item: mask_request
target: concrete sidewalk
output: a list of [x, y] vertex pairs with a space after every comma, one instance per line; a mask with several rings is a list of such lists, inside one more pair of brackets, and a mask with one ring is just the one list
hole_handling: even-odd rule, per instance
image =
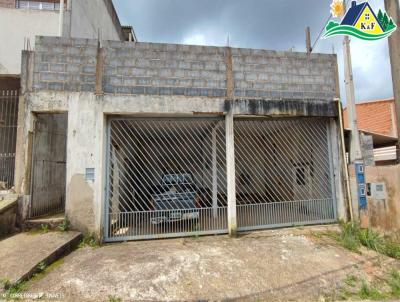
[[42, 234], [35, 232], [20, 233], [0, 241], [0, 280], [7, 280], [13, 284], [19, 281], [24, 280], [32, 276], [37, 270], [38, 264], [43, 263], [47, 265], [50, 264], [73, 249], [79, 243], [82, 233], [69, 231], [67, 232], [50, 232]]
[[[123, 301], [188, 301], [211, 300], [268, 301], [317, 301], [322, 296], [338, 287], [349, 274], [368, 278], [376, 255], [366, 256], [350, 252], [340, 247], [319, 243], [310, 233], [312, 229], [292, 229], [277, 231], [257, 232], [234, 239], [224, 236], [129, 242], [109, 245], [97, 248], [86, 247], [77, 250], [65, 257], [63, 263], [45, 274], [43, 278], [30, 282], [26, 291], [32, 293], [39, 292], [62, 296], [64, 301], [109, 301], [113, 298]], [[399, 262], [389, 258], [391, 267]]]

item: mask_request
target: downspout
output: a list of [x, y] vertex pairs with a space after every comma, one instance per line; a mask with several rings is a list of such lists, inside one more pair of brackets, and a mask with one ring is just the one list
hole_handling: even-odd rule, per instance
[[59, 36], [62, 37], [63, 35], [63, 31], [64, 15], [64, 0], [60, 0], [60, 4], [59, 19]]
[[345, 171], [345, 180], [346, 184], [347, 198], [350, 214], [350, 220], [353, 221], [353, 213], [352, 202], [350, 186], [348, 166], [346, 160], [346, 152], [345, 148], [344, 131], [343, 121], [342, 110], [342, 106], [339, 98], [337, 100], [339, 112], [340, 135], [341, 144], [342, 148], [342, 156], [344, 161]]

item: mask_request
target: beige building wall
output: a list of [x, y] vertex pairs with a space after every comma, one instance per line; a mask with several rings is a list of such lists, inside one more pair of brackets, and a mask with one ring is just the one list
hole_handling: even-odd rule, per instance
[[0, 8], [0, 74], [17, 75], [21, 73], [21, 52], [24, 47], [24, 41], [27, 37], [30, 41], [32, 49], [34, 47], [35, 39], [35, 35], [58, 36], [59, 13], [55, 11], [44, 11], [23, 9], [7, 8]]
[[[34, 48], [35, 40], [35, 36], [59, 36], [59, 11], [24, 9], [15, 8], [15, 4], [8, 6], [1, 2], [0, 11], [0, 74], [7, 75], [19, 75], [21, 72], [21, 52], [24, 48], [24, 42], [28, 37], [32, 49]], [[121, 41], [123, 37], [121, 26], [111, 0], [69, 0], [66, 8], [63, 25], [63, 36], [77, 38], [86, 38], [97, 39], [100, 33], [102, 40], [114, 40]]]

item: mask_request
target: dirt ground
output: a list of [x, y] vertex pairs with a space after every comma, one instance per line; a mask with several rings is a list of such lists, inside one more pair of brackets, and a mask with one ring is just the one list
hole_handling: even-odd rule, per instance
[[397, 261], [372, 253], [359, 254], [348, 251], [334, 244], [312, 235], [322, 229], [316, 227], [273, 231], [255, 232], [232, 239], [227, 236], [215, 236], [161, 240], [128, 242], [108, 245], [96, 248], [88, 247], [81, 248], [64, 258], [62, 262], [39, 278], [29, 282], [26, 291], [32, 293], [42, 292], [69, 301], [195, 301], [214, 300], [261, 301], [325, 301], [323, 297], [341, 286], [346, 276], [355, 275], [368, 279], [378, 277], [383, 266], [399, 266]]

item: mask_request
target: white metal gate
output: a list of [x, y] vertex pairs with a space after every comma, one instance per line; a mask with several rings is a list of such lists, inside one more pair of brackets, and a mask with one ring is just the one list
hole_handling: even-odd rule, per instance
[[106, 241], [115, 241], [131, 239], [142, 239], [223, 233], [227, 232], [225, 134], [224, 121], [220, 119], [194, 118], [171, 119], [167, 118], [148, 119], [112, 118], [108, 123], [107, 180], [106, 223], [105, 236]]
[[237, 119], [234, 123], [235, 146], [236, 192], [238, 230], [247, 230], [299, 225], [316, 224], [332, 222], [336, 220], [336, 204], [334, 196], [331, 148], [328, 119], [309, 118], [252, 119], [245, 120]]
[[[228, 233], [227, 218], [225, 124], [224, 119], [208, 118], [127, 118], [120, 117], [108, 119], [107, 178], [105, 225], [105, 241], [114, 241]], [[336, 206], [335, 202], [329, 127], [329, 120], [315, 118], [265, 119], [234, 119], [237, 224], [240, 231], [286, 226], [335, 222], [336, 217]]]

